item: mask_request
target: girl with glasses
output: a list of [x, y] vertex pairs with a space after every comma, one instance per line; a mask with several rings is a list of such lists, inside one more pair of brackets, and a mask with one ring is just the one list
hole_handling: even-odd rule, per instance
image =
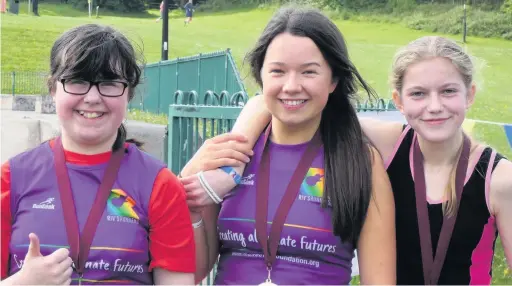
[[122, 122], [125, 118], [128, 103], [133, 97], [142, 74], [135, 49], [124, 35], [110, 27], [93, 24], [88, 24], [71, 29], [60, 36], [53, 45], [50, 58], [49, 91], [55, 101], [57, 115], [61, 123], [61, 135], [12, 158], [2, 166], [1, 191], [2, 208], [1, 215], [1, 266], [2, 284], [165, 284], [194, 284], [195, 250], [192, 224], [187, 207], [183, 187], [165, 165], [138, 148], [141, 143], [126, 139], [127, 132]]

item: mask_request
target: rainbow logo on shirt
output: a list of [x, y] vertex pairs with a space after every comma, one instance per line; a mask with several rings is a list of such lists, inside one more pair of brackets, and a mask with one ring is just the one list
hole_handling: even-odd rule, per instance
[[304, 180], [301, 185], [300, 193], [301, 195], [319, 197], [323, 197], [324, 187], [324, 169], [320, 168], [310, 168], [307, 173]]
[[107, 211], [108, 215], [111, 215], [131, 218], [139, 220], [139, 217], [133, 208], [136, 204], [134, 200], [126, 194], [123, 190], [119, 189], [113, 189], [108, 199], [107, 204]]

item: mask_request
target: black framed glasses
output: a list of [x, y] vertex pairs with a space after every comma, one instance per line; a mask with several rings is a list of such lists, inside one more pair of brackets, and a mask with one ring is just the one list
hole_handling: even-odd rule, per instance
[[96, 86], [99, 92], [102, 96], [109, 97], [118, 97], [123, 95], [125, 90], [128, 85], [126, 82], [115, 80], [88, 81], [80, 79], [60, 79], [62, 84], [65, 92], [74, 95], [84, 95], [88, 93], [93, 86]]

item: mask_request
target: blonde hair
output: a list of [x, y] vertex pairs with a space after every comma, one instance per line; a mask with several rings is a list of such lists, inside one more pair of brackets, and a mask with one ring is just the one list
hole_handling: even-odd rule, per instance
[[390, 78], [390, 85], [399, 92], [401, 92], [403, 85], [403, 78], [408, 67], [411, 65], [427, 59], [439, 57], [445, 58], [451, 60], [452, 64], [458, 69], [467, 88], [469, 88], [473, 81], [474, 65], [470, 56], [455, 42], [449, 39], [437, 36], [426, 36], [413, 41], [399, 50], [395, 55], [392, 67], [392, 72]]
[[[464, 50], [464, 49], [455, 42], [446, 38], [435, 36], [427, 36], [415, 40], [397, 51], [394, 58], [390, 80], [391, 87], [401, 93], [403, 86], [403, 79], [408, 67], [413, 64], [429, 59], [440, 57], [450, 60], [460, 73], [466, 88], [470, 88], [473, 82], [474, 66], [472, 59]], [[455, 163], [450, 172], [449, 181], [445, 189], [444, 194], [446, 199], [443, 203], [443, 212], [445, 216], [450, 216], [456, 213], [456, 205], [457, 201], [455, 187], [455, 182], [457, 163]], [[455, 162], [460, 159], [462, 149], [462, 145], [457, 154]], [[471, 147], [471, 154], [476, 146], [476, 145]]]

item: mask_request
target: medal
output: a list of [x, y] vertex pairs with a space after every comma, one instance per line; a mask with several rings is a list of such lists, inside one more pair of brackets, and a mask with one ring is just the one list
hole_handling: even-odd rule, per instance
[[125, 152], [124, 146], [112, 154], [106, 169], [94, 201], [81, 234], [79, 228], [76, 210], [70, 183], [69, 176], [65, 160], [65, 156], [61, 138], [57, 137], [53, 148], [55, 165], [59, 193], [61, 198], [61, 202], [64, 215], [64, 219], [68, 241], [70, 248], [70, 256], [73, 261], [73, 269], [78, 275], [78, 284], [81, 285], [83, 276], [85, 269], [85, 265], [98, 224], [105, 209], [108, 197], [114, 184], [116, 178]]
[[277, 284], [272, 283], [271, 280], [266, 279], [268, 280], [260, 284], [258, 285], [260, 286], [277, 286]]
[[429, 217], [426, 199], [426, 186], [424, 168], [423, 164], [424, 159], [415, 133], [413, 139], [413, 143], [411, 147], [411, 160], [413, 163], [413, 169], [415, 190], [417, 218], [418, 223], [423, 272], [425, 285], [437, 285], [445, 259], [455, 224], [463, 190], [470, 152], [470, 139], [464, 134], [462, 150], [457, 166], [455, 180], [457, 206], [455, 214], [449, 217], [445, 215], [444, 217], [435, 255], [433, 255], [431, 238]]
[[295, 170], [274, 216], [271, 227], [270, 234], [267, 236], [267, 225], [268, 207], [269, 187], [270, 165], [270, 155], [268, 149], [268, 138], [270, 134], [271, 126], [271, 122], [265, 131], [264, 144], [261, 160], [258, 169], [258, 174], [256, 180], [256, 236], [262, 248], [268, 272], [268, 276], [264, 282], [258, 285], [273, 286], [278, 284], [273, 283], [271, 279], [272, 266], [276, 258], [279, 239], [287, 216], [291, 207], [296, 199], [305, 176], [313, 161], [322, 147], [322, 143], [319, 131], [317, 131], [308, 145]]
[[261, 286], [277, 286], [277, 284], [273, 283], [272, 282], [270, 277], [271, 271], [272, 270], [271, 267], [266, 268], [268, 269], [268, 277], [265, 282], [264, 282], [258, 285]]

